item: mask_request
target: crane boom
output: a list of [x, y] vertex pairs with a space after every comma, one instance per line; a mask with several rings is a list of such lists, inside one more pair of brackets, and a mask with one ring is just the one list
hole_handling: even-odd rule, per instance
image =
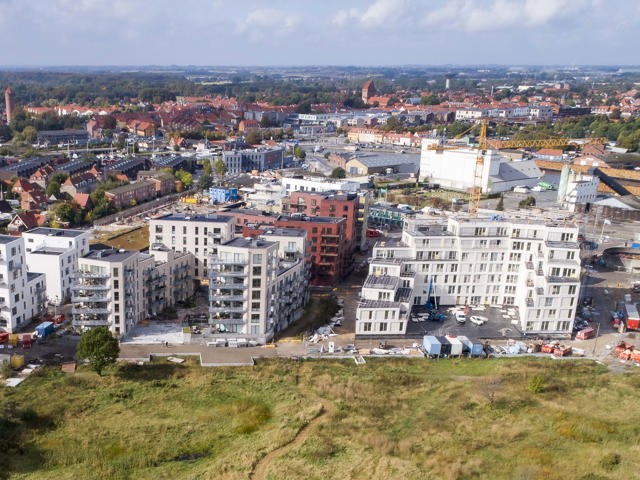
[[471, 190], [471, 197], [469, 205], [469, 214], [473, 216], [477, 216], [482, 189], [482, 181], [484, 166], [484, 157], [487, 147], [487, 127], [486, 120], [483, 120], [481, 124], [480, 130], [478, 150], [474, 171], [474, 177], [473, 186]]

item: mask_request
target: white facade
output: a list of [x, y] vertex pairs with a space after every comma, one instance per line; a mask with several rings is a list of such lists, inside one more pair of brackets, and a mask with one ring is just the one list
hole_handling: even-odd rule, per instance
[[[437, 183], [446, 188], [463, 191], [470, 191], [474, 185], [475, 177], [475, 169], [479, 150], [470, 148], [441, 148], [440, 140], [427, 138], [422, 140], [422, 145], [420, 161], [420, 179], [432, 183]], [[496, 150], [487, 150], [485, 154], [481, 173], [482, 181], [481, 185], [482, 193], [497, 193], [509, 191], [515, 186], [521, 185], [531, 187], [537, 184], [542, 173], [533, 160], [514, 161], [510, 158], [502, 155]]]
[[40, 227], [23, 233], [26, 250], [26, 260], [29, 270], [45, 273], [46, 279], [47, 297], [49, 304], [60, 305], [71, 298], [71, 286], [74, 274], [77, 270], [78, 259], [89, 252], [89, 245], [90, 235], [89, 231], [66, 229], [59, 229]]
[[149, 237], [150, 244], [163, 244], [174, 251], [193, 254], [195, 261], [191, 273], [192, 278], [205, 283], [208, 279], [208, 265], [209, 257], [217, 252], [217, 247], [233, 238], [235, 233], [235, 221], [233, 217], [215, 214], [197, 215], [170, 214], [165, 216], [151, 219], [149, 223]]
[[283, 177], [281, 181], [284, 188], [284, 194], [287, 195], [295, 191], [316, 192], [339, 191], [355, 193], [359, 191], [360, 185], [356, 182], [345, 180], [331, 181], [320, 178], [306, 178], [302, 179], [298, 178], [291, 178]]
[[10, 333], [18, 331], [25, 325], [30, 322], [33, 316], [42, 314], [46, 309], [46, 280], [44, 274], [27, 272], [27, 267], [25, 259], [24, 238], [4, 235], [0, 235], [0, 329]]
[[305, 232], [276, 229], [267, 235], [276, 241], [264, 239], [236, 238], [219, 247], [217, 255], [211, 257], [209, 292], [210, 306], [210, 324], [216, 335], [226, 338], [240, 337], [263, 343], [270, 341], [277, 332], [285, 328], [302, 315], [304, 306], [308, 300], [309, 263], [306, 254], [306, 237]]
[[141, 319], [158, 314], [166, 307], [174, 305], [176, 301], [184, 300], [193, 294], [193, 285], [190, 274], [194, 258], [191, 254], [171, 251], [160, 245], [150, 249], [151, 255], [138, 252], [107, 250], [92, 251], [78, 260], [78, 268], [72, 288], [72, 317], [74, 326], [81, 329], [86, 329], [98, 326], [106, 326], [115, 336], [124, 337]]
[[407, 321], [411, 305], [423, 305], [430, 301], [438, 305], [481, 305], [517, 308], [521, 331], [533, 334], [566, 335], [572, 332], [580, 286], [580, 264], [577, 226], [573, 225], [531, 220], [502, 220], [449, 218], [446, 224], [432, 220], [418, 219], [406, 222], [401, 241], [379, 243], [374, 248], [368, 276], [362, 289], [361, 300], [356, 316], [356, 335], [385, 335], [406, 333]]
[[568, 176], [566, 189], [564, 192], [564, 198], [558, 200], [562, 206], [572, 212], [575, 211], [576, 204], [594, 203], [598, 195], [599, 178], [594, 175], [587, 175], [577, 172], [572, 171]]

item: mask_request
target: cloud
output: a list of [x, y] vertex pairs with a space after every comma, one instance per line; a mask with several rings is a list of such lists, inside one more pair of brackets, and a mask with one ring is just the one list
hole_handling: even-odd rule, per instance
[[[300, 23], [301, 18], [298, 14], [286, 12], [274, 9], [264, 8], [266, 9], [259, 9], [249, 12], [245, 18], [237, 24], [236, 31], [241, 32], [250, 31], [261, 36], [266, 36], [274, 33], [278, 34], [290, 32], [296, 28]], [[269, 32], [260, 31], [260, 29], [268, 28], [274, 30]]]
[[585, 0], [494, 0], [488, 4], [477, 0], [455, 0], [446, 3], [442, 6], [428, 11], [424, 14], [422, 24], [438, 30], [460, 30], [464, 32], [477, 32], [540, 27], [562, 19], [568, 18], [585, 11], [590, 3]]
[[355, 24], [365, 28], [373, 28], [383, 26], [390, 26], [396, 22], [404, 13], [406, 9], [406, 0], [377, 0], [365, 10], [354, 8], [340, 10], [336, 12], [331, 22], [339, 26], [344, 26], [351, 22], [355, 22]]

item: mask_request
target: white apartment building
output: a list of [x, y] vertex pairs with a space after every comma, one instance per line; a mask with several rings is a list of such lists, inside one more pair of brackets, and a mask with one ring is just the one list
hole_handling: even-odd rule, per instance
[[598, 194], [598, 187], [601, 180], [595, 175], [589, 175], [574, 171], [564, 172], [565, 169], [569, 170], [569, 166], [564, 165], [558, 192], [558, 203], [563, 207], [574, 213], [577, 204], [583, 204], [592, 203], [596, 201]]
[[72, 289], [72, 307], [73, 326], [83, 329], [106, 325], [115, 336], [123, 337], [142, 319], [159, 313], [165, 308], [180, 300], [184, 300], [193, 294], [193, 283], [189, 274], [193, 264], [193, 257], [190, 253], [175, 252], [161, 245], [150, 248], [150, 254], [113, 249], [92, 251], [78, 260], [78, 269]]
[[89, 252], [90, 232], [85, 230], [59, 229], [39, 227], [23, 233], [26, 250], [26, 262], [29, 270], [45, 273], [46, 279], [47, 297], [49, 304], [60, 305], [70, 299], [73, 276], [77, 270], [78, 259]]
[[572, 332], [580, 287], [580, 264], [577, 226], [548, 220], [524, 219], [499, 220], [450, 217], [447, 222], [422, 218], [407, 221], [400, 241], [379, 242], [374, 248], [368, 276], [364, 284], [356, 316], [356, 335], [385, 335], [405, 333], [411, 305], [423, 305], [429, 302], [438, 305], [479, 305], [518, 308], [520, 329], [525, 333], [551, 335], [566, 335]]
[[287, 195], [294, 191], [313, 192], [321, 192], [334, 191], [351, 192], [355, 193], [359, 191], [361, 185], [357, 182], [345, 180], [332, 181], [322, 177], [302, 178], [293, 178], [283, 177], [281, 181], [284, 188], [284, 195]]
[[269, 234], [271, 238], [279, 238], [276, 242], [264, 239], [236, 238], [219, 247], [217, 255], [211, 257], [209, 292], [210, 306], [210, 325], [218, 337], [227, 338], [235, 338], [240, 337], [262, 343], [270, 341], [275, 334], [299, 318], [308, 299], [309, 262], [306, 253], [306, 232], [274, 231]]
[[17, 332], [25, 325], [29, 323], [34, 316], [41, 315], [46, 312], [46, 279], [44, 273], [28, 272], [25, 257], [24, 238], [0, 235], [0, 329], [10, 333]]
[[149, 240], [151, 245], [159, 243], [163, 244], [174, 251], [193, 254], [195, 261], [190, 273], [192, 278], [203, 283], [208, 282], [208, 263], [210, 256], [217, 253], [217, 247], [233, 238], [235, 234], [235, 219], [230, 216], [213, 214], [199, 215], [169, 214], [158, 218], [152, 218], [149, 223]]

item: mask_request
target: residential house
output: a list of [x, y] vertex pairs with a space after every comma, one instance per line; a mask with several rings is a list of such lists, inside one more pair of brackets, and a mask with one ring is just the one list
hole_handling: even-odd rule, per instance
[[79, 193], [91, 193], [98, 187], [98, 179], [91, 172], [86, 172], [70, 176], [62, 185], [60, 191], [67, 194], [72, 197]]
[[118, 209], [127, 208], [142, 202], [156, 198], [156, 183], [146, 180], [132, 184], [123, 185], [110, 190], [105, 191], [105, 197]]
[[33, 190], [26, 192], [23, 191], [21, 194], [21, 199], [20, 204], [22, 209], [26, 211], [31, 210], [46, 210], [48, 206], [48, 199], [44, 191], [37, 189], [39, 190]]

